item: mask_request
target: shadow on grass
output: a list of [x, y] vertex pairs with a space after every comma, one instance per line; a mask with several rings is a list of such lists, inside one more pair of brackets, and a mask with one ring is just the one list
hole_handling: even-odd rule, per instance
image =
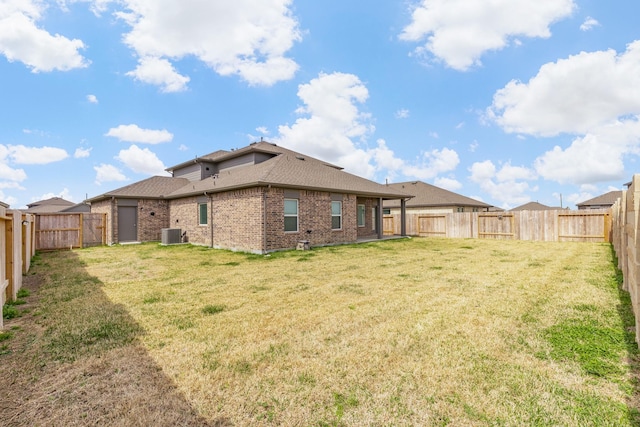
[[640, 365], [638, 344], [635, 340], [636, 336], [635, 325], [636, 324], [629, 292], [623, 290], [623, 284], [624, 278], [623, 273], [618, 267], [618, 259], [612, 244], [610, 247], [612, 263], [615, 270], [619, 303], [617, 307], [618, 314], [624, 327], [624, 335], [627, 352], [627, 357], [631, 372], [632, 380], [631, 382], [632, 386], [631, 394], [627, 404], [630, 424], [636, 426], [640, 426]]
[[24, 279], [24, 285], [31, 294], [19, 317], [7, 321], [5, 328], [12, 330], [12, 338], [5, 344], [5, 350], [0, 357], [0, 388], [4, 396], [0, 400], [0, 424], [8, 426], [61, 425], [70, 426], [101, 425], [134, 426], [226, 426], [232, 424], [226, 419], [207, 420], [195, 410], [148, 353], [138, 339], [144, 332], [124, 308], [109, 301], [102, 289], [102, 283], [88, 274], [82, 263], [73, 251], [42, 254]]

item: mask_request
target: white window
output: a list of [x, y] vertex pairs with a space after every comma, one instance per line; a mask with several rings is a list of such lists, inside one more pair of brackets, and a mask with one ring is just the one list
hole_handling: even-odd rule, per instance
[[365, 225], [365, 212], [366, 212], [364, 204], [358, 204], [357, 207], [357, 221], [358, 227], [364, 227]]
[[342, 227], [342, 202], [338, 201], [331, 201], [331, 218], [332, 230], [340, 230]]
[[199, 221], [199, 225], [207, 225], [208, 223], [208, 208], [207, 203], [199, 203], [198, 206]]
[[284, 199], [284, 232], [298, 232], [298, 199]]

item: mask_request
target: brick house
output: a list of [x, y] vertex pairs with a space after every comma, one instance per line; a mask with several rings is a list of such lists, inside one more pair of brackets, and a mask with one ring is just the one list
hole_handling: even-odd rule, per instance
[[382, 206], [384, 200], [398, 200], [402, 208], [411, 196], [403, 192], [345, 172], [338, 166], [265, 142], [258, 142], [237, 150], [215, 152], [169, 168], [172, 177], [155, 176], [89, 199], [91, 211], [107, 214], [107, 239], [109, 244], [131, 241], [160, 241], [163, 228], [179, 229], [185, 240], [199, 245], [258, 253], [295, 248], [300, 241], [308, 241], [312, 246], [352, 243], [362, 239], [382, 239]]

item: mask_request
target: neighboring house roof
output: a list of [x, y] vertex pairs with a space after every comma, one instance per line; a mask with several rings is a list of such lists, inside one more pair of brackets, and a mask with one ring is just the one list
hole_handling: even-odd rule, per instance
[[578, 207], [605, 206], [612, 206], [618, 199], [622, 197], [622, 191], [611, 191], [591, 199], [584, 201], [575, 205]]
[[74, 203], [58, 197], [51, 198], [27, 204], [27, 209], [24, 211], [27, 213], [52, 213], [59, 212], [66, 208], [74, 206]]
[[552, 207], [536, 202], [530, 202], [520, 206], [510, 209], [510, 211], [522, 211], [529, 210], [527, 211], [538, 210], [558, 210], [563, 208], [557, 207]]
[[155, 177], [117, 189], [91, 199], [93, 201], [111, 197], [150, 198], [174, 199], [207, 193], [213, 193], [260, 186], [272, 186], [333, 192], [342, 192], [365, 196], [385, 198], [411, 198], [411, 195], [343, 171], [335, 165], [265, 142], [260, 142], [231, 152], [219, 151], [167, 169], [172, 171], [203, 160], [219, 162], [252, 153], [269, 153], [275, 156], [259, 163], [224, 170], [214, 176], [197, 181], [190, 181], [185, 178]]
[[91, 211], [90, 205], [84, 202], [80, 202], [82, 203], [79, 203], [61, 210], [60, 213], [81, 213], [85, 212], [87, 213]]
[[[387, 187], [413, 195], [414, 197], [406, 203], [406, 208], [425, 207], [463, 206], [469, 207], [488, 208], [492, 206], [485, 203], [438, 187], [430, 184], [419, 181], [412, 182], [405, 182], [390, 184], [386, 184]], [[396, 207], [400, 207], [399, 200], [387, 201], [384, 206], [388, 208]]]

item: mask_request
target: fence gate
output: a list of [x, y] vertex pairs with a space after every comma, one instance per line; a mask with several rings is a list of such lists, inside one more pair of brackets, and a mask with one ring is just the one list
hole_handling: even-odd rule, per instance
[[81, 248], [83, 247], [101, 245], [105, 243], [105, 229], [106, 214], [88, 213], [66, 213], [64, 214], [40, 214], [36, 215], [36, 224], [35, 228], [36, 236], [36, 250], [51, 250]]
[[594, 241], [599, 242], [603, 241], [607, 242], [610, 241], [611, 220], [610, 213], [606, 212], [568, 212], [558, 214], [558, 241]]
[[478, 214], [478, 238], [495, 239], [515, 239], [515, 221], [514, 214], [499, 213], [497, 214]]

